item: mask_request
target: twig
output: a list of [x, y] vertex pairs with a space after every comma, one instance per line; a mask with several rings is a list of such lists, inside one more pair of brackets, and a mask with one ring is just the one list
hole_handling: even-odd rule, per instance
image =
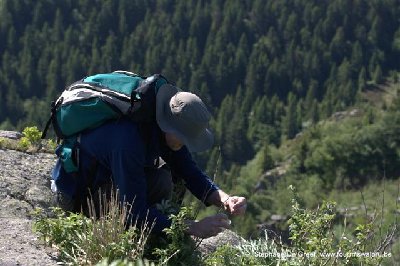
[[216, 166], [213, 177], [212, 181], [215, 182], [216, 176], [218, 171], [219, 163], [221, 156], [221, 148], [222, 147], [218, 146], [218, 150], [219, 154], [218, 152], [218, 157]]
[[383, 162], [384, 169], [383, 170], [383, 180], [382, 197], [382, 204], [381, 215], [380, 228], [379, 227], [380, 234], [381, 239], [382, 237], [382, 230], [384, 217], [384, 213], [385, 195], [385, 189], [386, 173], [385, 168], [386, 170], [385, 163], [385, 159]]
[[377, 252], [383, 252], [391, 242], [397, 230], [397, 224], [394, 224], [394, 225], [391, 232], [386, 235], [384, 240], [382, 241], [381, 241], [380, 245], [377, 249], [376, 248]]
[[[216, 167], [213, 175], [212, 182], [214, 183], [216, 179], [216, 175], [217, 175], [219, 164], [221, 156], [221, 149], [219, 145], [218, 148], [218, 152], [219, 150], [218, 157]], [[211, 189], [211, 187], [206, 191], [205, 191], [201, 201], [204, 202], [205, 202], [207, 196]], [[194, 214], [195, 214], [194, 217], [195, 219], [200, 211], [200, 208], [197, 208], [197, 209]]]
[[[212, 180], [212, 182], [215, 182], [216, 177], [218, 170], [220, 160], [221, 156], [221, 149], [219, 145], [218, 148], [218, 152], [219, 150], [218, 157], [215, 169]], [[202, 198], [202, 202], [205, 202], [207, 196], [211, 189], [211, 186], [204, 194]], [[199, 247], [203, 240], [201, 237], [197, 242], [195, 248], [195, 250]], [[194, 214], [194, 218], [196, 218], [198, 215], [200, 211], [200, 207], [199, 209], [198, 207]], [[229, 200], [229, 197], [228, 198]]]
[[[398, 203], [400, 202], [400, 181], [399, 179], [397, 190], [397, 196], [395, 200], [395, 202], [396, 210], [400, 210], [399, 209]], [[398, 216], [400, 215], [395, 215], [395, 220], [397, 226], [398, 223]]]

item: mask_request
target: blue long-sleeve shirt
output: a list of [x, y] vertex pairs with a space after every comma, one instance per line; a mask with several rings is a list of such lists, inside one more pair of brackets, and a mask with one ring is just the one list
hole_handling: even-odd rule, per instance
[[[130, 218], [134, 220], [154, 222], [153, 232], [159, 232], [163, 229], [170, 226], [171, 221], [155, 208], [148, 205], [147, 198], [147, 184], [144, 170], [146, 166], [154, 165], [154, 161], [160, 157], [165, 161], [173, 172], [184, 180], [185, 185], [191, 193], [204, 203], [208, 196], [218, 188], [205, 173], [200, 170], [192, 158], [190, 153], [184, 145], [179, 151], [173, 151], [165, 145], [161, 131], [155, 124], [146, 139], [141, 135], [139, 127], [136, 123], [126, 120], [112, 121], [81, 135], [79, 160], [80, 166], [79, 179], [78, 181], [68, 174], [56, 181], [57, 188], [62, 192], [74, 193], [74, 186], [78, 191], [88, 185], [94, 186], [102, 183], [112, 178], [113, 184], [118, 188], [121, 199], [133, 204]], [[97, 160], [97, 169], [95, 177], [91, 176], [91, 171], [93, 159]]]

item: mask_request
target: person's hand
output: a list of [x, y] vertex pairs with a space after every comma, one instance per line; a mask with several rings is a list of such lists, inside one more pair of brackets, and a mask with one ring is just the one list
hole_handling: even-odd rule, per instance
[[247, 207], [247, 203], [246, 198], [237, 196], [229, 196], [229, 198], [224, 201], [223, 206], [226, 211], [233, 215], [241, 215], [245, 213]]
[[218, 214], [211, 216], [206, 217], [199, 221], [188, 221], [188, 233], [195, 236], [202, 238], [206, 238], [217, 235], [219, 233], [225, 228], [228, 229], [230, 226], [230, 221], [226, 215], [222, 213], [218, 213]]

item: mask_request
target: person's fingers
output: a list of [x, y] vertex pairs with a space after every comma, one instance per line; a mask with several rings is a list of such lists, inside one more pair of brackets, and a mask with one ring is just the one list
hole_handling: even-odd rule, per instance
[[234, 203], [237, 204], [241, 204], [246, 203], [246, 199], [243, 197], [235, 197], [233, 200]]
[[232, 198], [232, 203], [237, 204], [239, 202], [240, 198], [236, 196], [235, 196], [233, 197]]
[[230, 213], [234, 215], [243, 214], [245, 211], [247, 206], [247, 202], [245, 198], [243, 197], [241, 197], [233, 196], [231, 200], [229, 205], [229, 209]]
[[242, 201], [236, 201], [238, 202], [234, 203], [233, 207], [235, 208], [239, 208], [245, 205], [246, 203], [246, 201], [244, 200], [240, 200]]

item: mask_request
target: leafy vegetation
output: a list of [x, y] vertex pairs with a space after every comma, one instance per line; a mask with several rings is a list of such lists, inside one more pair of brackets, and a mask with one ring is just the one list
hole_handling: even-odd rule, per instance
[[4, 138], [0, 137], [0, 148], [13, 149], [21, 151], [30, 152], [36, 152], [40, 151], [45, 152], [53, 152], [57, 145], [55, 141], [51, 139], [41, 139], [41, 131], [35, 126], [31, 126], [33, 127], [28, 127], [24, 128], [22, 132], [22, 136], [20, 139], [16, 139]]
[[46, 214], [41, 210], [37, 209], [35, 214], [36, 220], [34, 229], [49, 246], [54, 245], [60, 250], [60, 259], [65, 262], [75, 265], [92, 265], [106, 258], [110, 261], [121, 259], [127, 259], [131, 261], [141, 260], [144, 252], [144, 247], [152, 227], [150, 223], [142, 226], [134, 224], [127, 229], [125, 221], [129, 210], [127, 205], [121, 207], [116, 196], [112, 196], [109, 202], [100, 208], [100, 214], [95, 214], [92, 209], [90, 218], [86, 217], [82, 214], [75, 214], [71, 213], [67, 215], [60, 208], [53, 208], [53, 218], [48, 218]]
[[20, 139], [18, 144], [20, 148], [25, 149], [29, 147], [30, 146], [35, 146], [39, 145], [41, 138], [41, 132], [38, 128], [34, 126], [35, 127], [26, 127], [23, 131], [23, 137]]
[[301, 208], [295, 188], [291, 187], [293, 194], [292, 216], [289, 222], [291, 246], [284, 244], [277, 238], [269, 238], [265, 231], [265, 237], [253, 240], [244, 240], [238, 245], [233, 246], [229, 243], [220, 247], [210, 254], [202, 257], [196, 249], [198, 245], [188, 236], [184, 234], [186, 226], [184, 221], [189, 217], [191, 212], [190, 208], [183, 207], [179, 213], [171, 216], [173, 223], [172, 227], [165, 230], [166, 238], [162, 236], [155, 236], [149, 237], [151, 226], [139, 228], [134, 226], [125, 231], [124, 221], [126, 211], [113, 201], [107, 209], [107, 214], [101, 214], [98, 220], [84, 217], [80, 214], [70, 214], [66, 215], [59, 209], [54, 209], [55, 218], [46, 218], [39, 209], [36, 214], [35, 230], [40, 234], [47, 244], [54, 244], [60, 251], [62, 261], [70, 264], [89, 265], [205, 265], [336, 265], [377, 265], [383, 262], [389, 262], [393, 255], [387, 251], [387, 242], [392, 240], [393, 235], [388, 235], [384, 241], [376, 242], [370, 241], [377, 236], [372, 222], [358, 224], [353, 232], [348, 232], [345, 221], [345, 229], [339, 235], [335, 234], [333, 224], [335, 217], [335, 202], [325, 202], [316, 211]]

